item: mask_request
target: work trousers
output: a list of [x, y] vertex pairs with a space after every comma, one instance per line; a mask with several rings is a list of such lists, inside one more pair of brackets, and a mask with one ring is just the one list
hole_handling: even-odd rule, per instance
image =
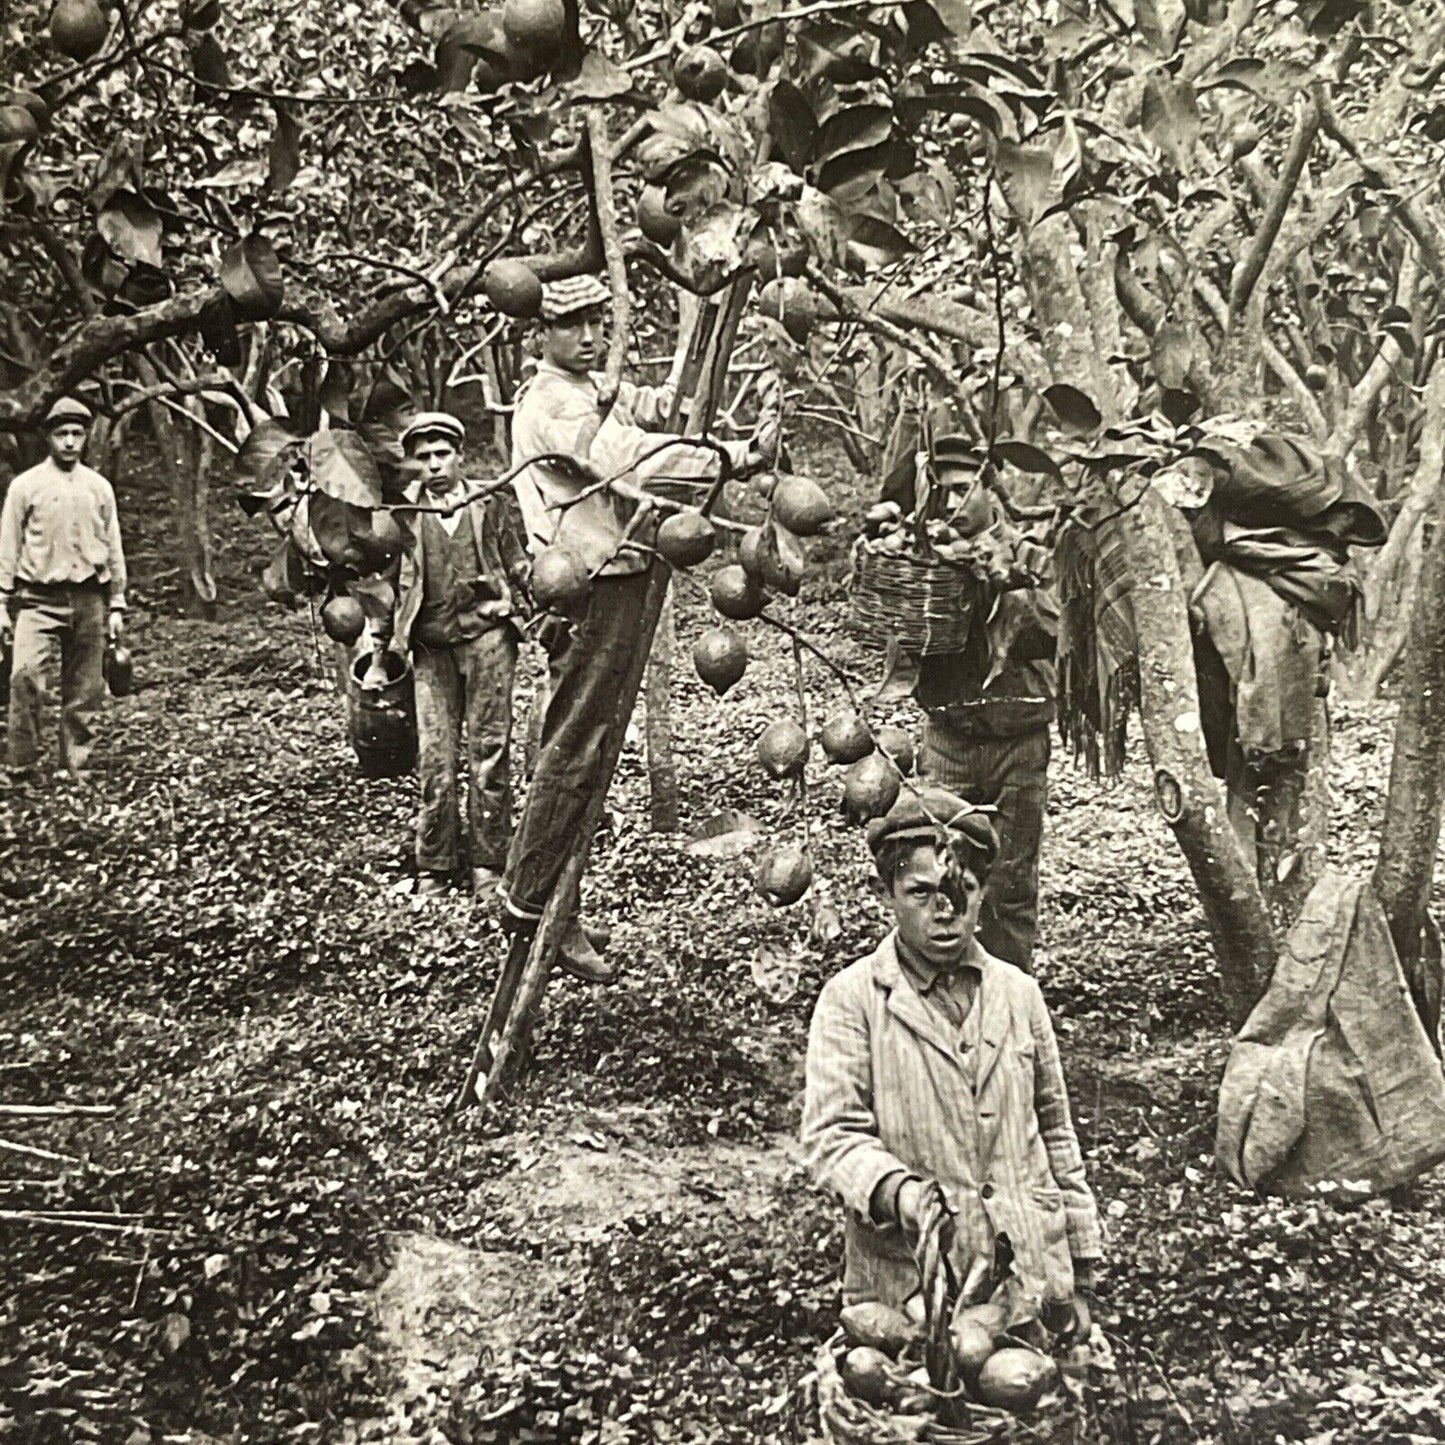
[[462, 859], [458, 777], [461, 735], [465, 727], [469, 774], [467, 824], [470, 866], [502, 871], [511, 834], [510, 747], [513, 685], [518, 652], [517, 636], [509, 626], [498, 626], [473, 639], [434, 649], [416, 641], [413, 656], [421, 800], [416, 839], [416, 861], [420, 871], [454, 873]]
[[589, 799], [601, 784], [602, 761], [615, 704], [639, 639], [640, 619], [647, 588], [646, 573], [628, 576], [598, 578], [593, 584], [584, 615], [573, 627], [571, 638], [552, 656], [550, 671], [550, 691], [533, 775], [507, 863], [504, 890], [511, 912], [524, 917], [539, 917], [557, 883], [580, 828]]
[[28, 586], [22, 583], [19, 591], [20, 607], [15, 623], [8, 723], [7, 760], [11, 769], [28, 770], [40, 764], [50, 705], [59, 698], [59, 760], [72, 775], [82, 775], [90, 758], [105, 690], [103, 670], [108, 606], [104, 588], [98, 583]]
[[980, 912], [977, 937], [986, 951], [1030, 973], [1037, 930], [1038, 867], [1047, 798], [1047, 771], [1051, 742], [1047, 725], [1008, 737], [976, 736], [955, 731], [940, 720], [930, 719], [924, 728], [921, 775], [970, 802], [997, 808], [994, 822], [1000, 837], [1000, 850], [991, 873]]

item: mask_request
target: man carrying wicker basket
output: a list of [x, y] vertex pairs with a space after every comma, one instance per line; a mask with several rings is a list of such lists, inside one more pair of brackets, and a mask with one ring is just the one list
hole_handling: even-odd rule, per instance
[[870, 511], [854, 560], [853, 629], [862, 641], [893, 646], [918, 659], [914, 694], [927, 717], [920, 760], [922, 776], [971, 802], [995, 809], [1001, 844], [978, 924], [980, 941], [990, 954], [1030, 971], [1037, 928], [1038, 865], [1045, 815], [1051, 724], [1055, 721], [1057, 605], [1052, 589], [1050, 549], [1009, 517], [984, 475], [985, 462], [977, 445], [964, 436], [934, 437], [926, 427], [921, 438], [904, 434], [883, 470], [883, 500]]
[[1036, 980], [988, 953], [975, 937], [984, 890], [998, 852], [998, 838], [984, 813], [942, 788], [910, 789], [867, 833], [877, 872], [875, 888], [897, 925], [874, 952], [830, 979], [819, 996], [809, 1032], [802, 1139], [813, 1176], [847, 1205], [844, 1305], [873, 1301], [903, 1309], [922, 1286], [914, 1246], [931, 1181], [940, 1185], [955, 1218], [950, 1263], [959, 1280], [985, 1272], [997, 1284], [1007, 1274], [1040, 1311], [1072, 1303], [1086, 1337], [1089, 1317], [1079, 1291], [1090, 1289], [1102, 1242], [1097, 1207], [1085, 1174], [1049, 1013]]

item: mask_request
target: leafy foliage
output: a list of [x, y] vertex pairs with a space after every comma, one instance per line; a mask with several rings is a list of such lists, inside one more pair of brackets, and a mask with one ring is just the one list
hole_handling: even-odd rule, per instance
[[[253, 595], [258, 535], [230, 524], [222, 532], [223, 624], [152, 619], [138, 641], [148, 687], [115, 709], [104, 795], [10, 793], [0, 817], [4, 1049], [6, 1100], [115, 1102], [117, 1118], [33, 1127], [23, 1137], [91, 1160], [65, 1172], [4, 1158], [6, 1192], [25, 1204], [138, 1212], [168, 1232], [146, 1238], [91, 1237], [7, 1223], [0, 1418], [22, 1440], [137, 1439], [203, 1431], [219, 1438], [447, 1439], [803, 1441], [811, 1432], [802, 1380], [837, 1314], [838, 1210], [808, 1186], [779, 1136], [795, 1128], [803, 1028], [821, 981], [878, 936], [857, 836], [821, 829], [816, 843], [843, 933], [824, 940], [751, 900], [747, 860], [700, 857], [645, 831], [645, 774], [635, 749], [625, 753], [613, 832], [600, 840], [589, 904], [612, 926], [629, 968], [615, 990], [556, 989], [523, 1091], [485, 1128], [445, 1114], [502, 943], [466, 901], [416, 904], [402, 891], [414, 785], [356, 777], [304, 616], [266, 613]], [[1102, 1312], [1121, 1364], [1128, 1414], [1097, 1420], [1097, 1437], [1220, 1441], [1258, 1436], [1371, 1441], [1439, 1431], [1438, 1366], [1445, 1352], [1439, 1183], [1365, 1209], [1256, 1201], [1214, 1176], [1210, 1103], [1223, 1052], [1206, 940], [1187, 874], [1150, 809], [1141, 768], [1108, 790], [1066, 770], [1059, 773], [1045, 854], [1043, 984], [1059, 1023], [1081, 1137], [1112, 1233]], [[398, 1229], [440, 1232], [517, 1272], [544, 1260], [535, 1323], [409, 1395], [390, 1376], [372, 1296]], [[793, 687], [786, 648], [762, 641], [754, 667], [723, 704], [689, 684], [679, 700], [685, 816], [739, 807], [774, 831], [793, 822], [750, 762], [754, 737]], [[1367, 850], [1379, 807], [1386, 718], [1348, 713], [1334, 753], [1343, 812], [1338, 861]], [[765, 941], [799, 958], [796, 993], [775, 1003], [753, 982], [750, 953]], [[140, 577], [156, 575], [167, 543], [154, 506], [127, 512]], [[789, 616], [825, 628], [831, 606], [808, 589]], [[602, 1178], [626, 1186], [588, 1209]], [[577, 1181], [568, 1195], [556, 1183], [559, 1160]]]

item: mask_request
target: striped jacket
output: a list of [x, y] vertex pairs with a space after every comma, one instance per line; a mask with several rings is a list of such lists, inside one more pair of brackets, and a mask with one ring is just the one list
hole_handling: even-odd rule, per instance
[[892, 933], [875, 952], [832, 977], [820, 994], [810, 1027], [802, 1139], [810, 1168], [818, 1182], [837, 1193], [848, 1208], [844, 1303], [876, 1299], [897, 1306], [920, 1287], [910, 1247], [897, 1226], [877, 1227], [870, 1222], [870, 1201], [878, 1183], [897, 1169], [940, 1181], [957, 1215], [953, 1262], [962, 1279], [976, 1254], [992, 1255], [996, 1236], [1006, 1233], [1014, 1250], [1014, 1271], [1042, 1299], [1073, 1295], [1072, 1259], [1097, 1259], [1102, 1247], [1099, 1219], [1075, 1134], [1053, 1028], [1036, 980], [985, 953], [977, 1002], [977, 1056], [969, 1069], [959, 1058], [960, 1048], [902, 971]]

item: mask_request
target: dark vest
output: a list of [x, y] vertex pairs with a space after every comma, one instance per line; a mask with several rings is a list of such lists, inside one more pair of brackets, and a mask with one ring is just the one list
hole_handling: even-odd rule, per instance
[[423, 514], [420, 521], [423, 597], [414, 633], [425, 646], [433, 648], [447, 647], [476, 638], [497, 625], [499, 618], [482, 614], [483, 599], [475, 585], [485, 572], [472, 519], [464, 514], [455, 534], [450, 536], [435, 515]]

